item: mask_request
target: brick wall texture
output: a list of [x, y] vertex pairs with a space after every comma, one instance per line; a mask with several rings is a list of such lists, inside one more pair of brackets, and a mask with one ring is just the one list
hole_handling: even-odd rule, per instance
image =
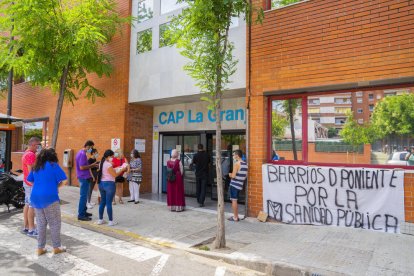
[[[267, 161], [267, 98], [263, 95], [265, 91], [359, 82], [414, 76], [414, 0], [344, 0], [340, 1], [328, 0], [311, 0], [284, 8], [265, 12], [263, 23], [252, 25], [251, 78], [251, 87], [249, 129], [254, 129], [256, 134], [250, 134], [249, 147], [249, 215], [254, 216], [262, 209], [262, 182], [261, 165]], [[414, 221], [414, 175], [406, 172], [405, 181], [405, 197], [406, 221]], [[253, 0], [255, 6], [262, 8], [266, 0]]]
[[[144, 176], [143, 191], [150, 191], [151, 183], [150, 178], [152, 146], [151, 134], [146, 133], [152, 123], [152, 108], [142, 108], [144, 113], [140, 113], [140, 108], [133, 105], [128, 106], [129, 55], [130, 41], [130, 27], [125, 25], [121, 33], [114, 37], [111, 43], [106, 46], [104, 50], [112, 55], [114, 69], [110, 78], [104, 78], [100, 79], [94, 75], [89, 76], [90, 82], [95, 86], [105, 92], [105, 98], [97, 98], [95, 104], [82, 97], [72, 105], [69, 101], [64, 103], [60, 124], [57, 146], [58, 157], [62, 162], [64, 149], [72, 148], [76, 152], [82, 148], [86, 140], [91, 139], [102, 156], [105, 150], [111, 147], [111, 138], [120, 138], [122, 148], [129, 158], [129, 151], [134, 147], [133, 134], [135, 138], [145, 138], [151, 143], [147, 142], [147, 151], [142, 156], [144, 163]], [[12, 116], [28, 119], [43, 117], [49, 117], [48, 130], [48, 137], [50, 142], [53, 129], [57, 98], [49, 89], [34, 88], [27, 83], [22, 83], [14, 86]], [[118, 0], [118, 9], [122, 17], [130, 15], [131, 7], [131, 1], [125, 0]], [[18, 154], [13, 154], [13, 169], [21, 168]], [[6, 113], [6, 99], [0, 101], [0, 112]], [[78, 185], [75, 173], [72, 169], [72, 185]], [[131, 122], [136, 123], [135, 127], [131, 127]]]

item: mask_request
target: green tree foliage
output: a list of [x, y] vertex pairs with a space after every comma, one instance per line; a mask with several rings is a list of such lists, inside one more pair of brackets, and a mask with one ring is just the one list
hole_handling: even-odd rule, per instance
[[24, 144], [26, 144], [27, 145], [30, 138], [33, 137], [37, 137], [41, 140], [43, 140], [43, 134], [42, 129], [30, 129], [26, 131], [25, 130], [24, 137]]
[[137, 38], [137, 53], [143, 53], [149, 51], [151, 51], [152, 47], [152, 29], [147, 29], [149, 30], [145, 30], [138, 33]]
[[289, 123], [288, 119], [284, 116], [279, 114], [275, 111], [273, 111], [272, 114], [272, 137], [279, 138], [283, 138], [284, 136], [286, 127], [290, 124]]
[[294, 116], [298, 107], [299, 107], [301, 103], [301, 99], [291, 99], [283, 101], [283, 109], [286, 114], [288, 114], [288, 121], [290, 125], [291, 134], [292, 140], [292, 149], [294, 157], [294, 160], [298, 160], [297, 154], [296, 141], [294, 126]]
[[[16, 38], [12, 42], [7, 35], [0, 38], [0, 68], [4, 66], [8, 70], [12, 68], [16, 74], [30, 76], [32, 84], [50, 88], [59, 95], [51, 146], [56, 147], [61, 111], [64, 99], [72, 102], [82, 95], [94, 102], [97, 97], [103, 97], [105, 93], [90, 84], [88, 77], [93, 73], [100, 77], [109, 76], [112, 70], [110, 55], [103, 51], [102, 46], [108, 44], [122, 23], [129, 21], [129, 18], [121, 18], [116, 11], [116, 5], [114, 0], [34, 0], [1, 0], [0, 7], [0, 33], [9, 33], [13, 26], [12, 35]], [[13, 50], [9, 55], [10, 45]], [[23, 55], [17, 54], [23, 50]]]
[[272, 0], [271, 5], [272, 8], [276, 8], [285, 6], [291, 4], [303, 1], [304, 0]]
[[[221, 124], [220, 117], [222, 96], [227, 87], [230, 82], [230, 77], [235, 73], [237, 61], [233, 56], [234, 45], [229, 39], [229, 30], [232, 17], [240, 17], [242, 14], [247, 15], [248, 22], [251, 22], [250, 17], [252, 8], [247, 0], [213, 0], [209, 1], [201, 0], [178, 0], [179, 4], [185, 2], [188, 6], [181, 14], [173, 19], [171, 27], [171, 32], [173, 40], [181, 51], [181, 54], [191, 60], [184, 68], [187, 72], [196, 82], [196, 84], [204, 95], [201, 99], [209, 103], [208, 108], [214, 111], [216, 122], [216, 153], [221, 152]], [[218, 211], [218, 222], [215, 243], [216, 248], [225, 248], [224, 207], [223, 183], [221, 177], [217, 177]], [[221, 175], [221, 155], [217, 153], [216, 160], [216, 171], [217, 175]]]
[[339, 134], [344, 141], [345, 142], [353, 146], [357, 146], [363, 144], [370, 144], [374, 142], [377, 136], [371, 125], [360, 125], [354, 118], [353, 114], [350, 110], [347, 114], [347, 118], [343, 128]]
[[377, 103], [373, 112], [371, 122], [373, 128], [380, 138], [390, 135], [409, 135], [414, 136], [414, 94], [410, 93], [411, 94], [405, 94], [386, 97]]
[[332, 138], [336, 136], [337, 136], [338, 132], [337, 129], [333, 128], [334, 127], [329, 127], [328, 130], [328, 138]]

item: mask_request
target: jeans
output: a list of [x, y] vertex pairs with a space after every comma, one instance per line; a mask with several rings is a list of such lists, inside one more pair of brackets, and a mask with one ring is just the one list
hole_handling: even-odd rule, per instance
[[207, 181], [207, 177], [209, 176], [205, 176], [201, 177], [196, 177], [196, 192], [197, 202], [200, 204], [204, 204], [206, 191]]
[[114, 220], [113, 219], [112, 206], [112, 201], [114, 197], [116, 189], [115, 182], [111, 181], [101, 181], [99, 184], [99, 190], [101, 195], [101, 199], [99, 207], [99, 219], [102, 220], [105, 207], [106, 205], [107, 209], [107, 212], [109, 220], [110, 221]]
[[80, 196], [78, 210], [78, 218], [84, 218], [86, 217], [86, 213], [87, 207], [86, 208], [88, 193], [90, 182], [92, 180], [88, 179], [82, 179], [78, 178], [80, 185]]

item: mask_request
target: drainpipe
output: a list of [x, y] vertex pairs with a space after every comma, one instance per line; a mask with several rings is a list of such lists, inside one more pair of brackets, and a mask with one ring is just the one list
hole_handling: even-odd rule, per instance
[[[249, 136], [250, 138], [249, 131], [250, 127], [249, 126], [250, 107], [251, 87], [251, 35], [252, 13], [252, 2], [253, 1], [249, 0], [249, 4], [250, 10], [249, 14], [248, 31], [248, 74], [247, 95], [246, 118], [246, 160], [249, 165]], [[245, 213], [244, 217], [245, 219], [248, 215], [248, 199], [249, 185], [250, 184], [246, 185], [245, 194]], [[249, 183], [249, 175], [248, 173], [247, 179], [247, 183]]]

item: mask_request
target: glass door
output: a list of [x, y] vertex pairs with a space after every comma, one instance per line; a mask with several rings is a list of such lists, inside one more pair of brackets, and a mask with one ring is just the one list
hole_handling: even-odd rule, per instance
[[[221, 158], [222, 170], [223, 174], [221, 176], [224, 182], [224, 199], [229, 202], [229, 190], [230, 178], [226, 176], [228, 171], [232, 172], [233, 165], [232, 152], [237, 149], [241, 149], [243, 153], [243, 157], [245, 160], [246, 144], [246, 139], [245, 134], [239, 133], [233, 134], [222, 134], [221, 145]], [[210, 154], [212, 157], [212, 161], [210, 170], [211, 174], [212, 186], [211, 197], [213, 200], [217, 200], [217, 184], [216, 163], [216, 136], [212, 134], [207, 137], [208, 144], [212, 145], [208, 149], [210, 150]], [[238, 202], [244, 204], [245, 200], [245, 186], [240, 193]]]
[[171, 151], [176, 148], [180, 154], [180, 159], [183, 165], [184, 173], [184, 192], [186, 196], [196, 196], [196, 183], [195, 172], [192, 170], [190, 170], [190, 165], [194, 156], [197, 151], [197, 147], [200, 142], [200, 135], [199, 134], [195, 135], [163, 135], [162, 150], [162, 192], [165, 193], [167, 192], [166, 169], [167, 162], [171, 156]]
[[170, 158], [171, 154], [171, 151], [176, 148], [179, 143], [179, 136], [165, 136], [164, 134], [162, 142], [162, 171], [161, 175], [162, 183], [162, 192], [165, 193], [167, 192], [166, 171], [166, 168], [167, 162]]

